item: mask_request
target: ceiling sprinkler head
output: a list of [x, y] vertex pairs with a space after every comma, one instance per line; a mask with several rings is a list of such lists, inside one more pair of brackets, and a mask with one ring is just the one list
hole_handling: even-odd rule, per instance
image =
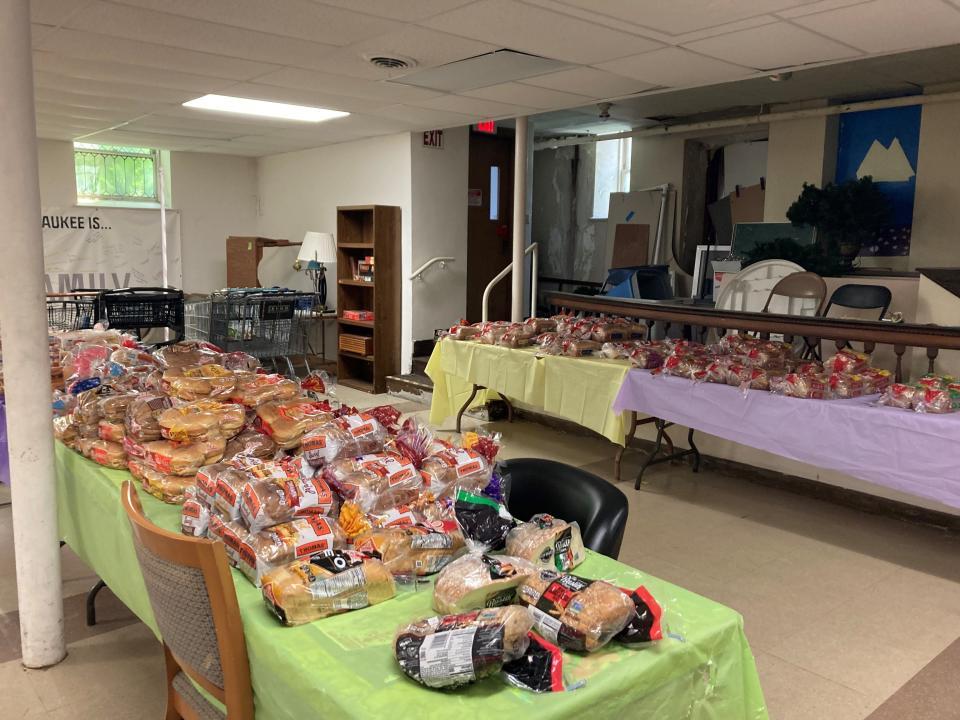
[[610, 113], [609, 111], [613, 104], [608, 102], [604, 102], [602, 103], [598, 103], [597, 106], [600, 110], [599, 115], [599, 119], [602, 121], [607, 121], [610, 117]]

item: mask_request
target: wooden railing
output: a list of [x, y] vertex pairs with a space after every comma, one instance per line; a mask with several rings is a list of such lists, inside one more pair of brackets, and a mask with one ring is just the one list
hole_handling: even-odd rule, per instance
[[721, 310], [710, 307], [666, 301], [635, 300], [600, 296], [586, 296], [569, 293], [551, 293], [547, 299], [550, 306], [560, 311], [577, 313], [631, 317], [644, 322], [651, 329], [660, 322], [666, 330], [675, 325], [683, 326], [687, 338], [702, 340], [711, 328], [721, 334], [732, 331], [755, 333], [767, 339], [772, 334], [784, 335], [784, 341], [791, 342], [796, 338], [805, 338], [809, 348], [823, 340], [832, 341], [840, 348], [851, 342], [862, 342], [866, 352], [872, 353], [878, 344], [891, 345], [896, 358], [895, 376], [898, 382], [903, 379], [902, 358], [908, 348], [924, 348], [928, 362], [928, 372], [934, 372], [936, 358], [941, 350], [960, 350], [960, 327], [912, 324], [838, 318], [808, 317], [768, 313]]

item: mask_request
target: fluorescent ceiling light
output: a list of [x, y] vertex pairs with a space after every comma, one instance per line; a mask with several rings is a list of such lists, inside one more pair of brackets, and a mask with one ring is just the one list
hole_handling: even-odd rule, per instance
[[296, 105], [252, 99], [212, 94], [209, 94], [183, 103], [183, 106], [208, 110], [308, 122], [319, 122], [347, 116], [351, 113], [321, 108]]

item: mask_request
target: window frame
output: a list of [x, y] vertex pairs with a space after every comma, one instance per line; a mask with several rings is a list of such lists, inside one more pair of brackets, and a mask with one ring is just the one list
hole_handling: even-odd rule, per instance
[[[610, 190], [610, 193], [617, 192], [629, 192], [630, 186], [632, 159], [632, 137], [604, 140], [600, 137], [596, 142], [596, 146], [603, 142], [617, 142], [617, 171], [616, 186]], [[593, 197], [591, 201], [591, 221], [607, 220], [609, 215], [609, 203], [603, 215], [597, 213], [596, 196], [598, 173], [598, 168], [595, 163], [593, 182]]]
[[[74, 173], [76, 181], [76, 201], [78, 206], [102, 206], [160, 208], [160, 168], [163, 161], [162, 152], [155, 148], [137, 148], [142, 151], [119, 149], [125, 146], [74, 143]], [[80, 177], [82, 170], [79, 166], [80, 155], [90, 155], [117, 159], [148, 160], [152, 161], [153, 195], [111, 194], [83, 194]], [[106, 159], [102, 171], [106, 173]]]

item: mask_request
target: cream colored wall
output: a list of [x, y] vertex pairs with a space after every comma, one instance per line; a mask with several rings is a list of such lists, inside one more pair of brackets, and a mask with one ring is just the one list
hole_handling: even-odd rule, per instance
[[[960, 298], [921, 274], [919, 282], [916, 321], [922, 324], [933, 324], [951, 326], [960, 326]], [[935, 371], [960, 377], [960, 351], [941, 351], [935, 363]], [[914, 363], [915, 372], [920, 373], [925, 372], [927, 367], [927, 358], [924, 350], [916, 349]]]
[[76, 205], [77, 194], [73, 148], [72, 142], [51, 140], [38, 140], [38, 157], [41, 203], [43, 207], [70, 207]]
[[824, 179], [826, 165], [830, 165], [826, 152], [832, 147], [829, 118], [819, 117], [771, 123], [769, 127], [766, 185], [764, 209], [764, 222], [786, 222], [786, 211], [799, 195], [804, 182], [821, 185]]

